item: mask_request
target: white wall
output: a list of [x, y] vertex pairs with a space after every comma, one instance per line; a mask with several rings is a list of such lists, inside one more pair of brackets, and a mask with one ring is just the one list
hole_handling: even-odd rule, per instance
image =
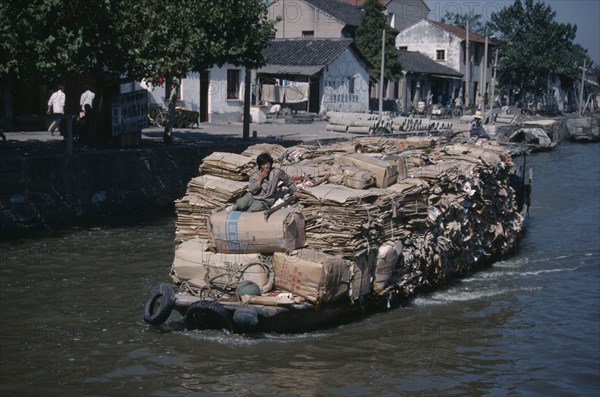
[[[231, 65], [225, 65], [220, 68], [215, 67], [211, 69], [210, 74], [209, 99], [209, 104], [208, 108], [209, 116], [209, 122], [216, 123], [239, 122], [242, 120], [243, 110], [243, 97], [245, 72], [244, 68]], [[238, 100], [227, 99], [227, 69], [236, 69], [240, 70], [240, 89], [238, 93]]]
[[144, 81], [141, 82], [141, 87], [149, 91], [149, 106], [158, 105], [166, 109], [168, 106], [168, 102], [165, 96], [165, 86], [155, 86], [148, 84]]
[[[324, 114], [329, 111], [350, 112], [368, 112], [369, 106], [369, 97], [368, 72], [364, 64], [356, 58], [350, 49], [345, 49], [347, 50], [335, 60], [327, 66], [323, 74], [322, 91], [321, 113]], [[354, 78], [354, 94], [349, 94], [349, 79]]]
[[[396, 48], [405, 47], [410, 51], [417, 51], [437, 62], [463, 74], [465, 79], [467, 75], [466, 65], [463, 61], [463, 57], [462, 40], [446, 31], [424, 20], [399, 33], [396, 37]], [[471, 41], [469, 48], [469, 56], [472, 61], [469, 72], [470, 86], [470, 103], [474, 102], [477, 94], [474, 90], [475, 83], [477, 83], [479, 91], [485, 90], [486, 84], [482, 83], [484, 60], [484, 49], [485, 45], [483, 43]], [[490, 61], [485, 78], [489, 89], [492, 75]], [[437, 50], [445, 50], [445, 61], [436, 61]], [[487, 52], [491, 52], [490, 47]]]
[[425, 21], [421, 21], [399, 33], [396, 37], [396, 48], [407, 47], [407, 51], [416, 51], [421, 53], [433, 60], [436, 60], [436, 50], [446, 50], [446, 60], [438, 62], [459, 72], [464, 73], [464, 66], [462, 63], [461, 40], [447, 32]]
[[314, 31], [314, 37], [323, 38], [338, 38], [342, 37], [341, 32], [344, 26], [338, 21], [332, 18], [328, 15], [310, 6], [301, 0], [276, 0], [268, 8], [268, 19], [273, 20], [279, 16], [283, 19], [275, 25], [276, 31], [276, 38], [302, 38], [302, 31]]
[[[231, 65], [225, 65], [221, 68], [215, 67], [209, 70], [210, 85], [208, 91], [208, 122], [215, 123], [240, 122], [243, 114], [243, 104], [245, 68]], [[183, 108], [187, 110], [200, 112], [200, 74], [196, 72], [190, 72], [181, 82], [179, 103]], [[168, 108], [168, 101], [165, 95], [165, 86], [153, 86], [143, 83], [140, 85], [149, 91], [149, 105], [158, 104], [164, 108]], [[240, 89], [238, 95], [238, 99], [232, 100], [227, 98], [227, 69], [236, 69], [240, 70]]]
[[183, 108], [187, 110], [199, 112], [200, 108], [200, 78], [198, 72], [190, 72], [182, 81], [180, 92], [180, 101]]
[[418, 22], [422, 19], [427, 19], [430, 10], [423, 0], [391, 0], [386, 6], [389, 15], [393, 14], [393, 22], [392, 27], [399, 31], [400, 31]]

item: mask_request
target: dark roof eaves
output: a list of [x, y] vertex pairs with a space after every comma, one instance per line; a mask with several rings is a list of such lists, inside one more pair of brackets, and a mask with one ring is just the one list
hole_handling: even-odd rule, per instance
[[408, 72], [417, 73], [432, 74], [456, 77], [463, 77], [463, 74], [447, 66], [441, 64], [421, 53], [416, 51], [399, 50], [398, 53], [403, 69]]

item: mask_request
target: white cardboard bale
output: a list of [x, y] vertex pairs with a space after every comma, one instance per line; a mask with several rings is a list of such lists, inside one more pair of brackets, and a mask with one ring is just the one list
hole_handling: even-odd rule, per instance
[[382, 292], [388, 285], [388, 282], [394, 271], [397, 263], [402, 251], [402, 242], [400, 241], [395, 242], [389, 241], [382, 244], [379, 248], [375, 264], [373, 286], [373, 291], [378, 294]]
[[352, 300], [355, 300], [362, 296], [369, 294], [371, 291], [373, 266], [375, 257], [374, 253], [369, 254], [363, 254], [357, 257], [352, 261], [351, 272], [351, 290], [349, 295]]
[[187, 282], [191, 286], [200, 288], [208, 285], [210, 280], [212, 286], [224, 287], [228, 286], [233, 287], [240, 281], [252, 281], [258, 285], [262, 294], [272, 289], [274, 281], [274, 275], [270, 263], [262, 254], [228, 254], [216, 253], [208, 249], [209, 244], [207, 240], [197, 239], [191, 239], [177, 246], [170, 275], [175, 283]]
[[303, 213], [296, 212], [290, 206], [274, 212], [266, 221], [263, 211], [258, 212], [222, 211], [211, 215], [207, 224], [211, 248], [220, 253], [261, 253], [288, 252], [303, 247], [305, 243], [305, 223]]
[[350, 280], [350, 262], [337, 255], [329, 255], [318, 250], [308, 249], [302, 249], [290, 254], [274, 253], [273, 258], [273, 267], [275, 274], [275, 287], [298, 295], [316, 304], [336, 301], [347, 293]]

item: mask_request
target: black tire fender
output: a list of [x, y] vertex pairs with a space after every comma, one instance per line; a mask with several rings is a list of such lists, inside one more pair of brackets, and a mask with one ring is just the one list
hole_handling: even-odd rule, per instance
[[233, 322], [236, 332], [248, 333], [257, 331], [259, 327], [259, 323], [258, 314], [255, 308], [249, 307], [242, 307], [233, 312]]
[[170, 315], [175, 305], [175, 293], [173, 288], [170, 284], [162, 283], [155, 287], [154, 287], [148, 295], [144, 307], [144, 321], [148, 324], [156, 326], [160, 325], [166, 321]]
[[223, 329], [229, 331], [233, 330], [233, 320], [228, 310], [216, 302], [204, 300], [201, 300], [189, 306], [185, 314], [184, 319], [185, 329], [192, 330], [198, 329], [203, 330], [210, 329], [219, 330]]

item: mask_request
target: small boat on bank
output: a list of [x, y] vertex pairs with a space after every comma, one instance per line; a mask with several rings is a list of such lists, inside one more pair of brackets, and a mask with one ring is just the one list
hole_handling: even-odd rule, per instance
[[531, 152], [539, 152], [550, 151], [554, 149], [557, 143], [552, 141], [545, 130], [541, 128], [521, 128], [508, 136], [508, 142], [511, 144], [525, 145]]
[[[485, 144], [451, 143], [443, 138], [372, 138], [354, 140], [325, 147], [257, 148], [251, 153], [269, 149], [287, 174], [303, 177], [300, 201], [264, 217], [262, 213], [227, 212], [223, 210], [240, 195], [238, 181], [244, 181], [240, 158], [231, 159], [238, 169], [236, 176], [224, 181], [222, 172], [214, 169], [218, 182], [209, 175], [201, 175], [190, 182], [186, 196], [178, 204], [178, 241], [170, 274], [172, 283], [162, 283], [151, 289], [144, 306], [144, 320], [151, 325], [183, 330], [218, 329], [241, 333], [269, 332], [290, 333], [311, 331], [362, 318], [367, 315], [399, 307], [418, 292], [442, 286], [450, 279], [463, 276], [511, 252], [516, 246], [530, 198], [530, 177], [527, 181], [524, 168], [519, 172], [507, 150], [493, 141]], [[218, 163], [231, 170], [220, 153]], [[212, 165], [201, 170], [213, 172]]]
[[569, 138], [571, 142], [582, 143], [595, 143], [600, 142], [600, 128], [597, 126], [593, 127], [589, 127], [577, 126], [570, 134]]

